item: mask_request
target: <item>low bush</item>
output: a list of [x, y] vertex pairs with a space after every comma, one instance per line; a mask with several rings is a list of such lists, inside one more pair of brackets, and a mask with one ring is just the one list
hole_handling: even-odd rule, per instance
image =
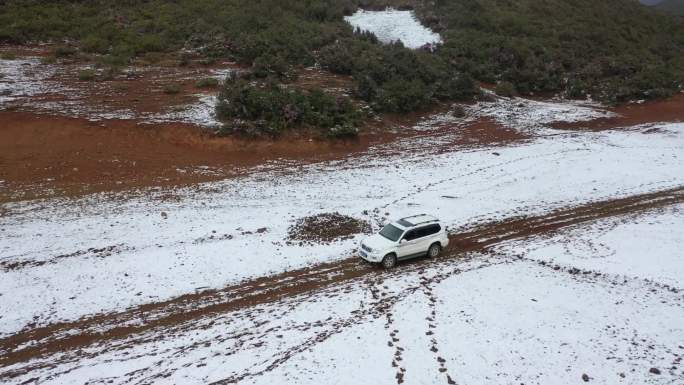
[[90, 81], [95, 80], [96, 76], [96, 74], [95, 70], [91, 69], [83, 69], [78, 72], [78, 79], [82, 81]]
[[444, 43], [436, 52], [456, 69], [469, 73], [482, 82], [510, 82], [518, 93], [559, 92], [574, 98], [583, 98], [589, 95], [603, 101], [616, 102], [637, 98], [653, 98], [676, 92], [684, 81], [684, 23], [682, 19], [655, 12], [636, 1], [618, 0], [573, 0], [520, 0], [512, 1], [490, 0], [460, 0], [454, 1], [420, 2], [416, 5], [417, 17], [442, 35]]
[[516, 95], [517, 93], [514, 85], [510, 82], [504, 81], [500, 81], [502, 82], [498, 82], [495, 88], [495, 93], [500, 96], [508, 97], [512, 97]]
[[319, 89], [304, 91], [293, 89], [271, 82], [257, 82], [235, 76], [231, 76], [226, 80], [218, 98], [216, 110], [218, 118], [229, 123], [234, 132], [257, 136], [262, 135], [276, 136], [289, 129], [308, 128], [321, 131], [326, 135], [336, 137], [355, 136], [358, 132], [356, 128], [360, 118], [360, 114], [347, 98], [332, 96]]
[[470, 100], [478, 91], [476, 84], [468, 74], [455, 71], [439, 57], [429, 52], [411, 50], [398, 43], [382, 45], [370, 35], [357, 32], [353, 37], [342, 39], [322, 49], [318, 56], [321, 66], [334, 73], [352, 75], [357, 83], [357, 96], [370, 103], [377, 111], [400, 112], [413, 111], [428, 106], [436, 100]]
[[77, 54], [77, 49], [73, 47], [69, 46], [59, 46], [54, 49], [53, 55], [58, 58], [72, 57], [73, 56]]
[[174, 94], [178, 94], [181, 90], [181, 86], [178, 84], [172, 83], [174, 84], [170, 84], [164, 85], [163, 90], [164, 93], [167, 94], [173, 95]]
[[57, 58], [53, 55], [47, 55], [49, 56], [45, 56], [40, 59], [41, 64], [53, 64], [57, 62]]
[[11, 52], [4, 52], [0, 53], [0, 59], [5, 60], [14, 60], [17, 58], [15, 53]]
[[206, 78], [204, 78], [197, 81], [195, 85], [198, 88], [213, 88], [218, 87], [219, 83], [220, 83], [218, 79], [210, 77]]

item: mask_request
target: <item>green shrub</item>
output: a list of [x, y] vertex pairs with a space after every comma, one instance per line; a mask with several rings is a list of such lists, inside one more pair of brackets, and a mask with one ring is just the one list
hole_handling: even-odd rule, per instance
[[[678, 91], [684, 81], [684, 24], [681, 19], [655, 12], [633, 1], [621, 0], [506, 0], [413, 1], [345, 0], [156, 0], [116, 2], [116, 6], [100, 1], [12, 1], [0, 1], [0, 41], [20, 44], [39, 41], [74, 41], [55, 50], [55, 58], [71, 57], [80, 51], [105, 55], [97, 59], [105, 65], [123, 66], [150, 52], [177, 52], [182, 49], [198, 49], [207, 64], [226, 58], [253, 67], [255, 76], [289, 79], [298, 67], [313, 65], [316, 61], [332, 72], [354, 76], [359, 96], [372, 104], [393, 109], [418, 108], [435, 100], [456, 100], [472, 98], [478, 91], [473, 79], [490, 83], [501, 81], [512, 83], [518, 93], [557, 92], [582, 97], [588, 94], [607, 101], [657, 97]], [[351, 30], [342, 17], [362, 6], [376, 9], [387, 6], [414, 7], [419, 18], [442, 35], [445, 44], [435, 46], [434, 53], [412, 51], [398, 45], [380, 45], [372, 33]], [[425, 91], [415, 104], [404, 99], [419, 89]], [[181, 58], [181, 65], [190, 62]]]
[[477, 92], [477, 86], [470, 76], [455, 71], [439, 57], [428, 52], [411, 50], [398, 43], [382, 45], [369, 35], [357, 33], [352, 37], [338, 41], [322, 49], [318, 56], [321, 66], [335, 73], [344, 74], [352, 74], [357, 83], [357, 96], [368, 102], [378, 111], [403, 112], [413, 111], [427, 106], [436, 100], [470, 100]]
[[512, 97], [516, 95], [517, 93], [515, 87], [512, 83], [505, 81], [501, 81], [503, 82], [498, 82], [495, 88], [495, 93], [500, 96], [508, 97]]
[[15, 60], [17, 57], [15, 53], [13, 52], [4, 52], [0, 53], [0, 59], [5, 60]]
[[209, 77], [208, 78], [204, 78], [197, 81], [195, 85], [198, 88], [212, 88], [217, 87], [220, 83], [218, 79]]
[[96, 72], [92, 69], [83, 69], [85, 70], [80, 70], [78, 73], [78, 79], [82, 81], [90, 81], [95, 80], [96, 76]]
[[77, 53], [77, 49], [73, 47], [69, 46], [59, 46], [54, 49], [53, 55], [58, 58], [72, 57], [73, 56]]
[[53, 64], [57, 62], [57, 58], [53, 55], [47, 55], [49, 56], [45, 56], [40, 59], [42, 65], [43, 64]]
[[110, 45], [109, 41], [98, 36], [93, 34], [84, 37], [81, 41], [81, 47], [84, 52], [93, 53], [98, 53], [103, 54], [108, 52]]
[[469, 73], [479, 80], [487, 82], [501, 81], [512, 83], [516, 91], [522, 94], [541, 92], [561, 92], [568, 96], [582, 98], [589, 94], [604, 101], [615, 101], [664, 95], [677, 90], [684, 80], [684, 24], [681, 19], [653, 12], [635, 1], [615, 0], [596, 1], [590, 0], [575, 0], [570, 2], [562, 0], [521, 0], [511, 1], [489, 0], [419, 2], [416, 7], [417, 15], [422, 21], [439, 30], [445, 42], [437, 51], [454, 69]]
[[220, 120], [232, 122], [233, 131], [251, 135], [279, 135], [285, 130], [305, 127], [321, 130], [335, 137], [353, 136], [360, 119], [360, 114], [347, 98], [336, 98], [319, 89], [315, 89], [307, 92], [287, 88], [271, 82], [263, 83], [253, 82], [233, 76], [227, 79], [219, 95], [216, 110], [217, 116]]
[[163, 90], [164, 94], [169, 94], [171, 95], [180, 93], [182, 87], [178, 84], [172, 83], [173, 84], [168, 84], [164, 85]]

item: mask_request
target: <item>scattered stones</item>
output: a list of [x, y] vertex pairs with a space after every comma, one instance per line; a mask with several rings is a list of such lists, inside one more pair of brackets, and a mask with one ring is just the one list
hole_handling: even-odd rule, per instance
[[584, 382], [589, 382], [590, 378], [585, 372], [583, 375], [582, 373], [582, 377], [581, 377]]
[[658, 368], [652, 367], [651, 369], [650, 367], [649, 373], [659, 375], [661, 374], [661, 372]]

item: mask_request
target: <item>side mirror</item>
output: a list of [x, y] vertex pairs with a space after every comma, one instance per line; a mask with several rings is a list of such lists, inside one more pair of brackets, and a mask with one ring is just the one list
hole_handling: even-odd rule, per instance
[[402, 238], [399, 243], [402, 244], [408, 241], [404, 238]]

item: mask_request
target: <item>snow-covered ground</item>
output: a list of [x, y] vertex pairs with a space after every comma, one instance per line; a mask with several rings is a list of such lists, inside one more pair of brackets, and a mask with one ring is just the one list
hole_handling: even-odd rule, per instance
[[371, 32], [376, 35], [381, 42], [388, 43], [396, 41], [401, 41], [406, 47], [416, 49], [428, 44], [436, 44], [442, 41], [440, 35], [423, 26], [417, 19], [413, 11], [408, 11], [395, 10], [390, 8], [383, 11], [373, 11], [359, 10], [351, 16], [346, 16], [345, 20], [355, 28]]
[[612, 218], [597, 221], [589, 225], [581, 225], [568, 228], [560, 234], [540, 236], [533, 243], [528, 240], [510, 242], [499, 245], [496, 249], [502, 253], [523, 255], [531, 259], [562, 265], [569, 265], [584, 270], [598, 270], [613, 275], [625, 276], [631, 279], [640, 278], [684, 289], [684, 249], [674, 246], [682, 239], [682, 222], [684, 218], [684, 206], [679, 205], [655, 210], [646, 214], [637, 214], [616, 219]]
[[[122, 108], [99, 103], [92, 103], [88, 95], [92, 95], [72, 86], [67, 86], [60, 80], [58, 75], [63, 76], [65, 71], [75, 72], [90, 66], [80, 67], [41, 63], [40, 57], [28, 57], [14, 60], [0, 60], [0, 109], [20, 107], [35, 112], [85, 118], [92, 121], [115, 119], [137, 119], [144, 123], [175, 122], [189, 123], [204, 127], [213, 128], [220, 126], [214, 111], [217, 99], [215, 95], [200, 94], [194, 95], [196, 101], [186, 105], [171, 107], [159, 112], [142, 112], [129, 108]], [[160, 74], [160, 82], [167, 81], [192, 80], [198, 77], [213, 77], [223, 80], [233, 69], [229, 68], [211, 69], [206, 73]], [[107, 83], [92, 82], [92, 86], [104, 94], [112, 91]], [[146, 72], [146, 68], [129, 68], [129, 72]]]
[[[56, 354], [0, 369], [0, 375], [30, 371], [7, 380], [15, 384], [34, 377], [42, 383], [114, 383], [203, 384], [212, 383], [275, 384], [371, 384], [577, 384], [586, 381], [598, 384], [681, 384], [684, 377], [684, 298], [681, 291], [684, 232], [684, 204], [642, 214], [606, 219], [575, 227], [547, 239], [542, 237], [504, 245], [494, 254], [470, 254], [467, 258], [406, 265], [389, 274], [377, 273], [360, 280], [232, 312], [209, 315], [192, 321], [64, 354]], [[598, 242], [613, 252], [597, 255], [593, 247], [585, 248], [587, 241]], [[662, 266], [654, 276], [653, 270], [640, 273], [646, 259]], [[640, 238], [642, 250], [629, 250], [634, 238]], [[549, 248], [548, 244], [562, 244], [566, 248]], [[518, 257], [532, 250], [533, 258]], [[677, 289], [662, 282], [677, 283]]]
[[[0, 222], [0, 253], [5, 270], [0, 272], [0, 308], [13, 310], [0, 315], [0, 334], [13, 333], [30, 323], [43, 324], [170, 298], [208, 288], [219, 288], [242, 280], [352, 256], [359, 237], [326, 245], [303, 245], [286, 242], [288, 228], [296, 219], [315, 214], [336, 211], [378, 224], [389, 218], [420, 212], [434, 213], [453, 227], [522, 214], [532, 214], [593, 200], [635, 194], [684, 184], [684, 124], [662, 124], [659, 130], [620, 130], [597, 133], [553, 132], [512, 146], [430, 153], [430, 139], [425, 139], [422, 152], [399, 152], [393, 156], [369, 154], [350, 160], [325, 162], [306, 166], [294, 165], [258, 172], [243, 177], [171, 191], [149, 191], [134, 199], [121, 194], [97, 194], [78, 199], [57, 199], [6, 204]], [[422, 147], [415, 140], [410, 143], [411, 148]]]

